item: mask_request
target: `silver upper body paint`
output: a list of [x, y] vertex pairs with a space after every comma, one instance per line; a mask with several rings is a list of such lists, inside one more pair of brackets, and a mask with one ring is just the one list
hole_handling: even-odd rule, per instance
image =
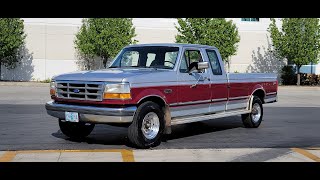
[[[217, 48], [210, 46], [194, 44], [185, 44], [171, 43], [167, 44], [159, 43], [153, 44], [143, 44], [131, 45], [124, 48], [130, 47], [153, 46], [164, 46], [179, 47], [179, 53], [175, 67], [173, 69], [139, 68], [109, 68], [92, 71], [81, 71], [63, 74], [57, 76], [52, 79], [58, 81], [88, 81], [111, 82], [129, 82], [132, 88], [133, 87], [164, 86], [177, 85], [178, 81], [179, 67], [180, 63], [179, 62], [183, 53], [183, 48], [208, 49], [212, 49], [218, 52]], [[267, 73], [234, 73], [226, 74], [224, 70], [222, 75], [227, 77], [230, 83], [241, 82], [266, 82], [275, 81], [277, 77], [277, 74]], [[218, 81], [214, 81], [214, 76], [212, 81], [207, 83], [222, 83]], [[224, 67], [221, 57], [219, 57], [221, 67]], [[188, 81], [187, 85], [195, 82], [192, 81]], [[204, 61], [208, 61], [205, 57]], [[210, 68], [207, 70], [210, 72]]]
[[[146, 82], [165, 81], [166, 81], [165, 77], [163, 76], [168, 76], [168, 72], [170, 75], [170, 70], [163, 70], [157, 69], [157, 70], [149, 68], [134, 68], [130, 69], [110, 68], [108, 69], [103, 69], [92, 71], [87, 71], [75, 72], [63, 74], [60, 75], [55, 77], [54, 80], [58, 81], [62, 81], [66, 80], [71, 81], [94, 81], [117, 82], [122, 82], [141, 83], [141, 81]], [[153, 79], [154, 76], [159, 77], [163, 77], [165, 78], [159, 78]], [[173, 72], [171, 69], [171, 73]]]

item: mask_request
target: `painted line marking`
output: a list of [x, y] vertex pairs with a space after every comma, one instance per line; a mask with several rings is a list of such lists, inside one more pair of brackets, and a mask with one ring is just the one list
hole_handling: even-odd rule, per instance
[[56, 153], [71, 152], [69, 153], [76, 152], [117, 152], [121, 153], [123, 162], [135, 162], [134, 157], [133, 151], [132, 150], [122, 149], [95, 149], [91, 150], [29, 150], [11, 151], [6, 151], [0, 158], [0, 162], [8, 162], [12, 161], [17, 154], [39, 153]]
[[310, 148], [305, 148], [308, 150], [320, 150], [320, 147], [308, 147]]
[[317, 162], [320, 162], [320, 158], [315, 155], [311, 153], [306, 150], [299, 148], [290, 148], [295, 152], [296, 152]]
[[8, 151], [4, 153], [0, 158], [0, 162], [9, 162], [13, 160], [17, 153], [14, 151]]
[[135, 162], [133, 152], [132, 150], [122, 150], [121, 152], [123, 161], [126, 162]]

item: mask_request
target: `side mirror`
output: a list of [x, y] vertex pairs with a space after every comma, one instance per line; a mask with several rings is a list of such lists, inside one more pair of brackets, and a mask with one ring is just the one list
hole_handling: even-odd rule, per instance
[[209, 68], [209, 63], [207, 62], [198, 62], [198, 70], [201, 70]]
[[200, 72], [201, 70], [209, 68], [209, 63], [207, 62], [195, 62], [191, 63], [189, 68], [190, 68], [188, 72], [190, 75], [194, 72]]

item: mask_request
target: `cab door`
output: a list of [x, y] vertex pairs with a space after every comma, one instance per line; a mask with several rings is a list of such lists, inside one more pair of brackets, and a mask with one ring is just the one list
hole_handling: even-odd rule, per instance
[[228, 100], [228, 82], [226, 74], [222, 65], [222, 60], [219, 53], [216, 49], [204, 49], [205, 53], [210, 65], [211, 77], [211, 101], [210, 112], [213, 113], [225, 111]]
[[211, 98], [210, 83], [210, 75], [207, 69], [200, 71], [196, 70], [189, 74], [189, 69], [192, 69], [192, 65], [196, 62], [204, 62], [204, 55], [199, 49], [195, 48], [184, 48], [182, 53], [178, 70], [177, 74], [178, 88], [177, 86], [178, 96], [178, 101], [175, 105], [171, 107], [172, 112], [171, 115], [173, 117], [183, 116], [208, 113], [210, 105]]

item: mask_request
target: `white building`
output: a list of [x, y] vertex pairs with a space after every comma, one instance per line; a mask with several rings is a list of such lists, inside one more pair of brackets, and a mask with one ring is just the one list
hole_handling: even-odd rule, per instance
[[[68, 72], [80, 70], [77, 64], [77, 55], [74, 46], [75, 35], [78, 31], [82, 23], [80, 18], [31, 18], [24, 18], [26, 36], [25, 56], [20, 66], [12, 70], [8, 70], [2, 66], [2, 80], [23, 80], [27, 81], [31, 80], [35, 81], [48, 79], [55, 75]], [[230, 72], [273, 72], [277, 73], [285, 63], [274, 58], [268, 50], [271, 46], [271, 41], [267, 31], [270, 21], [268, 18], [232, 18], [233, 22], [237, 25], [239, 31], [240, 37], [237, 54], [231, 58], [231, 67]], [[136, 39], [141, 43], [174, 43], [177, 31], [174, 27], [177, 23], [176, 19], [164, 18], [134, 18], [133, 23], [136, 28]], [[320, 74], [320, 65], [314, 66], [313, 72]], [[302, 69], [303, 72], [310, 72], [310, 66], [304, 66]]]

